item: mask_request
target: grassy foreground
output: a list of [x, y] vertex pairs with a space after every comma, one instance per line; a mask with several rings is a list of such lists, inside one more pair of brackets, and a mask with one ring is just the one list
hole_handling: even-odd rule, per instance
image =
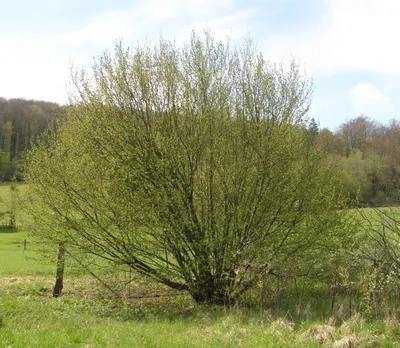
[[[241, 309], [208, 308], [194, 305], [188, 298], [171, 296], [119, 301], [96, 298], [71, 293], [66, 296], [56, 299], [50, 297], [49, 278], [25, 278], [3, 278], [0, 287], [0, 347], [209, 347], [317, 347], [322, 345], [341, 347], [399, 347], [400, 326], [394, 321], [370, 321], [357, 314], [346, 320], [333, 324], [328, 321], [305, 319], [311, 314], [306, 310], [294, 318], [282, 313]], [[73, 286], [83, 286], [78, 282]]]
[[[268, 309], [208, 307], [196, 305], [187, 294], [177, 293], [135, 276], [127, 294], [116, 299], [103, 287], [93, 279], [67, 269], [64, 287], [64, 296], [56, 299], [51, 296], [54, 283], [55, 263], [38, 261], [38, 256], [23, 229], [18, 231], [2, 227], [0, 231], [0, 347], [201, 347], [316, 347], [323, 346], [346, 347], [400, 347], [400, 326], [393, 315], [381, 320], [373, 320], [356, 313], [349, 317], [341, 316], [340, 308], [329, 316], [323, 315], [316, 304], [306, 303], [294, 313]], [[3, 226], [7, 223], [9, 207], [9, 190], [7, 186], [0, 186], [0, 207]], [[24, 240], [27, 240], [27, 247], [24, 251]]]
[[306, 305], [294, 314], [276, 311], [241, 308], [228, 309], [220, 307], [197, 306], [186, 294], [179, 294], [136, 278], [133, 283], [130, 295], [116, 300], [111, 298], [109, 293], [92, 279], [82, 276], [66, 276], [64, 296], [57, 299], [50, 297], [54, 279], [52, 268], [24, 256], [23, 245], [24, 233], [4, 229], [0, 233], [0, 347], [272, 347], [316, 347], [320, 346], [353, 347], [400, 347], [400, 327], [395, 317], [384, 320], [370, 320], [356, 313], [351, 318], [341, 319], [339, 313], [335, 313], [329, 318], [318, 315], [318, 309]]

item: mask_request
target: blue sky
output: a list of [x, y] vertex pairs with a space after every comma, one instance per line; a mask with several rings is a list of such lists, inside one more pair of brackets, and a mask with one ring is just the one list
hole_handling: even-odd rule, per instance
[[400, 0], [168, 0], [151, 0], [147, 1], [127, 0], [13, 0], [0, 0], [0, 96], [8, 98], [19, 97], [52, 101], [63, 103], [67, 98], [66, 88], [71, 64], [90, 66], [92, 59], [101, 53], [103, 49], [111, 48], [116, 39], [122, 39], [127, 44], [157, 41], [161, 31], [164, 38], [181, 42], [188, 38], [192, 29], [200, 31], [208, 27], [214, 36], [222, 38], [230, 35], [233, 40], [238, 41], [250, 34], [266, 58], [273, 62], [287, 62], [294, 56], [314, 81], [314, 96], [310, 116], [318, 120], [321, 126], [334, 130], [343, 122], [363, 114], [383, 123], [400, 117], [400, 49], [398, 44]]

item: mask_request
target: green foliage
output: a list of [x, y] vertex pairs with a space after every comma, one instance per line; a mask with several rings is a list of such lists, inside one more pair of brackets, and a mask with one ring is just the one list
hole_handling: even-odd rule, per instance
[[340, 164], [343, 169], [344, 179], [343, 184], [345, 192], [349, 192], [351, 199], [359, 199], [363, 203], [370, 201], [372, 198], [368, 196], [371, 194], [371, 182], [369, 179], [370, 171], [370, 167], [368, 161], [363, 158], [363, 153], [359, 150], [354, 150], [349, 157], [342, 157]]
[[0, 179], [7, 182], [12, 181], [15, 176], [18, 181], [23, 181], [23, 176], [20, 167], [24, 159], [24, 154], [31, 147], [31, 143], [45, 130], [50, 122], [55, 119], [56, 115], [62, 110], [57, 104], [48, 102], [20, 99], [10, 99], [0, 98]]
[[399, 261], [400, 249], [400, 220], [399, 216], [400, 212], [398, 208], [376, 209], [372, 212], [368, 214], [363, 211], [359, 211], [362, 217], [362, 226], [366, 239], [360, 249], [362, 251], [361, 262], [363, 269], [360, 273], [361, 286], [363, 297], [363, 304], [367, 310], [373, 313], [387, 313], [389, 311], [397, 312], [400, 289], [400, 265]]
[[335, 133], [325, 128], [318, 133], [317, 140], [318, 147], [335, 163], [341, 167], [344, 175], [343, 184], [344, 191], [353, 198], [357, 198], [361, 206], [395, 206], [399, 204], [400, 168], [398, 164], [400, 160], [400, 126], [398, 122], [393, 120], [385, 126], [371, 120], [364, 115], [344, 123]]
[[283, 67], [267, 63], [249, 41], [235, 50], [228, 43], [216, 42], [207, 31], [203, 38], [193, 33], [190, 41], [181, 49], [162, 39], [157, 47], [141, 47], [124, 49], [120, 43], [116, 45], [114, 56], [106, 52], [95, 61], [91, 76], [84, 71], [77, 71], [73, 80], [77, 89], [74, 102], [55, 132], [30, 152], [26, 172], [28, 183], [28, 201], [25, 205], [35, 218], [34, 236], [39, 239], [69, 245], [71, 252], [81, 251], [126, 265], [138, 272], [174, 288], [189, 291], [196, 301], [222, 303], [233, 301], [262, 280], [273, 275], [295, 274], [313, 266], [315, 260], [327, 259], [343, 241], [344, 201], [340, 194], [334, 168], [328, 165], [312, 141], [307, 118], [311, 92], [309, 80], [301, 75], [295, 61], [286, 72]]
[[314, 135], [317, 135], [319, 132], [319, 127], [317, 123], [314, 118], [311, 118], [311, 119], [308, 126], [309, 131]]

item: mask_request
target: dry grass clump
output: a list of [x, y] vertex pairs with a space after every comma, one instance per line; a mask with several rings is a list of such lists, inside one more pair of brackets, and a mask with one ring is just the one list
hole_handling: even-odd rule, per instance
[[371, 335], [369, 336], [362, 342], [364, 346], [371, 348], [375, 348], [374, 347], [378, 348], [383, 346], [383, 341], [384, 341], [386, 337], [382, 334], [383, 335]]
[[365, 323], [365, 319], [363, 317], [360, 313], [355, 313], [353, 316], [346, 321], [343, 321], [342, 325], [340, 327], [340, 332], [345, 335], [349, 335], [356, 331], [361, 331]]
[[317, 325], [319, 326], [315, 326], [303, 333], [301, 338], [307, 340], [313, 340], [321, 344], [325, 344], [333, 341], [333, 336], [335, 332], [335, 328], [333, 326], [327, 325]]
[[289, 321], [286, 319], [282, 318], [278, 318], [278, 319], [272, 322], [270, 327], [272, 328], [270, 329], [282, 329], [289, 332], [293, 332], [294, 330], [294, 323]]
[[362, 328], [364, 326], [365, 322], [365, 320], [361, 313], [355, 313], [348, 321], [350, 325], [356, 326], [360, 328]]
[[12, 285], [19, 285], [24, 284], [22, 285], [33, 284], [51, 284], [55, 281], [53, 277], [37, 276], [2, 276], [0, 279], [0, 287], [6, 287]]
[[339, 340], [334, 342], [333, 347], [336, 348], [354, 348], [358, 345], [359, 341], [355, 335], [351, 335], [349, 336], [343, 337], [343, 338]]
[[384, 321], [387, 327], [393, 328], [397, 326], [398, 324], [398, 318], [397, 311], [395, 310], [386, 309], [385, 312], [385, 317]]
[[[233, 344], [239, 347], [247, 340], [251, 337], [252, 331], [248, 328], [241, 326], [240, 320], [236, 317], [232, 315], [228, 315], [227, 317], [220, 320], [212, 324], [211, 326], [209, 321], [204, 322], [208, 325], [201, 327], [197, 327], [190, 330], [189, 329], [189, 333], [194, 335], [199, 336], [206, 340], [213, 342], [217, 341], [221, 342], [225, 344]], [[206, 318], [203, 319], [207, 320]]]
[[341, 325], [341, 324], [344, 320], [344, 319], [348, 317], [348, 310], [347, 305], [343, 302], [342, 302], [336, 312], [330, 317], [328, 321], [328, 325], [332, 326]]

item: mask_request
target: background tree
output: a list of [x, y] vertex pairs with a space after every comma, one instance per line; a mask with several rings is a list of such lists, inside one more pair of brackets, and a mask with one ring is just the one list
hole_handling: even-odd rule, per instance
[[347, 152], [346, 155], [348, 156], [356, 149], [364, 153], [366, 150], [366, 145], [367, 141], [370, 137], [373, 124], [368, 117], [362, 115], [357, 118], [350, 121], [342, 125], [340, 131], [342, 136], [346, 143]]
[[10, 99], [0, 98], [0, 151], [1, 155], [0, 166], [0, 178], [4, 181], [12, 181], [15, 176], [19, 182], [23, 179], [19, 164], [23, 161], [26, 151], [30, 149], [32, 143], [42, 132], [46, 130], [50, 122], [56, 118], [58, 114], [62, 112], [62, 108], [57, 104], [48, 102], [22, 99]]
[[157, 47], [123, 48], [121, 44], [116, 45], [114, 55], [106, 52], [96, 59], [91, 75], [84, 70], [76, 71], [73, 80], [76, 90], [72, 103], [57, 130], [30, 152], [27, 169], [29, 208], [36, 221], [35, 236], [73, 250], [80, 250], [130, 267], [134, 270], [176, 289], [187, 290], [197, 302], [224, 303], [235, 300], [265, 277], [282, 274], [296, 261], [306, 263], [333, 252], [344, 231], [339, 225], [345, 212], [338, 209], [344, 206], [338, 188], [338, 180], [310, 138], [307, 115], [310, 103], [311, 89], [309, 80], [302, 76], [296, 63], [292, 62], [287, 72], [283, 67], [267, 63], [248, 39], [239, 49], [233, 49], [228, 43], [216, 42], [207, 31], [203, 37], [192, 34], [190, 41], [181, 49], [162, 39]]
[[2, 148], [1, 157], [1, 168], [3, 176], [3, 181], [9, 179], [9, 177], [12, 171], [11, 149], [12, 139], [13, 127], [12, 122], [8, 121], [3, 125], [2, 130], [2, 138], [3, 142], [1, 148]]
[[336, 157], [341, 157], [346, 156], [347, 151], [346, 142], [342, 137], [328, 129], [324, 127], [318, 134], [317, 140], [318, 146], [324, 153], [328, 155], [332, 155]]
[[353, 197], [358, 194], [360, 204], [369, 206], [398, 205], [400, 197], [400, 174], [400, 168], [398, 164], [400, 159], [400, 134], [398, 122], [393, 120], [385, 126], [371, 120], [365, 116], [361, 116], [340, 126], [338, 130], [334, 132], [323, 128], [318, 134], [317, 139], [318, 147], [330, 161], [337, 164], [342, 170], [344, 175], [343, 188], [345, 193]]
[[319, 132], [319, 127], [317, 123], [314, 118], [311, 118], [311, 119], [308, 126], [309, 131], [314, 135], [317, 135]]

